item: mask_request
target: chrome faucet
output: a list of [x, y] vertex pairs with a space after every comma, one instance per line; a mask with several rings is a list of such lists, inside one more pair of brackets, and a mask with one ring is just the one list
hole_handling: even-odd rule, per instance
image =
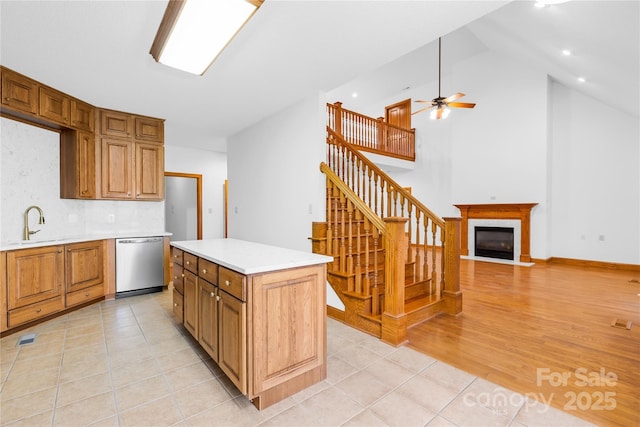
[[34, 205], [27, 208], [24, 214], [24, 240], [29, 240], [31, 235], [36, 233], [41, 230], [30, 231], [29, 229], [28, 220], [29, 222], [28, 215], [31, 209], [37, 209], [39, 213], [39, 224], [45, 224], [45, 220], [42, 209], [39, 207]]

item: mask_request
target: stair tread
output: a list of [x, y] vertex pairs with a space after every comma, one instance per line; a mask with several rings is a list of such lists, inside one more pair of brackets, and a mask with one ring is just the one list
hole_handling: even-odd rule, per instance
[[405, 313], [409, 314], [410, 313], [421, 309], [425, 307], [433, 304], [438, 302], [441, 298], [436, 294], [421, 296], [415, 297], [409, 300], [405, 301]]

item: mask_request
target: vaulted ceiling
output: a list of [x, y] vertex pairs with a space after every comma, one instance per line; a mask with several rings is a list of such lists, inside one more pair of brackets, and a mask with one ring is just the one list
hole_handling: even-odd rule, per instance
[[[435, 79], [437, 57], [420, 52], [438, 38], [464, 26], [476, 37], [474, 42], [461, 38], [458, 45], [449, 45], [460, 58], [488, 48], [527, 61], [559, 80], [625, 112], [639, 116], [639, 1], [574, 1], [539, 10], [533, 8], [532, 2], [486, 1], [312, 1], [267, 0], [204, 76], [194, 76], [156, 63], [148, 53], [166, 6], [167, 1], [0, 1], [0, 64], [98, 106], [133, 112], [167, 119], [167, 143], [225, 151], [224, 138], [311, 94], [330, 91], [365, 76], [373, 80], [378, 70], [397, 69], [375, 85], [369, 96], [388, 96], [387, 91]], [[567, 59], [559, 51], [569, 48], [575, 53]], [[585, 76], [585, 84], [577, 85], [576, 77]], [[435, 73], [423, 72], [430, 67]]]

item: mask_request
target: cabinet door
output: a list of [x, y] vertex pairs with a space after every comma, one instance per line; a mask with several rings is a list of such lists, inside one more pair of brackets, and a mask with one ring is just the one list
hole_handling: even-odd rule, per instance
[[82, 131], [66, 130], [61, 133], [60, 154], [60, 164], [61, 168], [60, 173], [61, 183], [60, 181], [61, 198], [67, 198], [96, 199], [96, 169], [95, 146], [96, 146], [94, 134]]
[[274, 272], [253, 276], [251, 288], [252, 338], [252, 388], [251, 393], [255, 395], [284, 383], [294, 377], [313, 370], [322, 370], [326, 362], [326, 310], [324, 265], [319, 265]]
[[246, 323], [246, 304], [223, 291], [219, 290], [220, 299], [218, 308], [219, 312], [219, 344], [218, 365], [227, 376], [234, 384], [242, 394], [247, 394], [247, 383], [246, 376], [247, 372]]
[[7, 252], [8, 311], [49, 299], [64, 296], [64, 255], [62, 246], [48, 246]]
[[136, 143], [136, 152], [135, 156], [136, 170], [136, 194], [134, 198], [144, 200], [162, 200], [164, 197], [164, 150], [162, 145], [145, 143]]
[[153, 142], [159, 143], [163, 143], [164, 139], [164, 124], [163, 120], [146, 117], [135, 117], [135, 139], [137, 140]]
[[199, 293], [199, 333], [198, 340], [200, 344], [211, 357], [214, 361], [218, 362], [218, 309], [217, 311], [218, 301], [217, 288], [212, 284], [201, 278], [198, 279]]
[[183, 305], [184, 315], [184, 319], [183, 323], [185, 328], [189, 331], [194, 338], [198, 338], [198, 279], [194, 274], [187, 270], [184, 270], [184, 284]]
[[131, 139], [132, 135], [132, 116], [126, 113], [114, 111], [102, 110], [100, 113], [100, 127], [101, 125], [100, 134], [104, 136], [116, 137], [120, 138]]
[[2, 90], [1, 99], [2, 104], [7, 106], [12, 109], [36, 115], [38, 106], [37, 97], [38, 86], [36, 82], [26, 77], [12, 71], [2, 68], [1, 83]]
[[38, 115], [53, 122], [68, 126], [70, 121], [70, 97], [62, 93], [46, 87], [39, 87], [39, 104]]
[[102, 285], [104, 268], [103, 257], [103, 241], [91, 241], [66, 245], [66, 254], [65, 258], [66, 270], [66, 291], [71, 292], [97, 285]]
[[123, 140], [113, 139], [102, 139], [102, 169], [101, 173], [102, 181], [102, 198], [127, 199], [132, 199], [132, 195], [133, 179], [132, 175], [133, 167], [133, 161], [132, 142]]
[[95, 124], [95, 108], [89, 104], [73, 98], [71, 100], [71, 106], [70, 125], [76, 129], [83, 130], [90, 132], [94, 132]]

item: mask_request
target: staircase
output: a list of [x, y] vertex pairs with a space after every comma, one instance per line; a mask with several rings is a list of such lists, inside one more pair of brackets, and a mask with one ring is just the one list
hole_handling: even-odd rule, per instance
[[[346, 110], [336, 110], [342, 117], [337, 119], [334, 108], [327, 127], [327, 163], [321, 163], [320, 168], [326, 177], [326, 222], [313, 224], [312, 237], [313, 252], [332, 256], [334, 261], [327, 266], [328, 281], [345, 306], [344, 313], [331, 309], [330, 314], [350, 325], [378, 337], [394, 345], [398, 345], [406, 341], [407, 328], [442, 313], [457, 314], [461, 312], [462, 298], [459, 286], [460, 218], [439, 218], [362, 154], [359, 147], [369, 143], [360, 137], [357, 145], [347, 142], [341, 132], [340, 123], [345, 119]], [[370, 119], [376, 122], [380, 130], [380, 120]], [[361, 136], [366, 132], [350, 132]]]

